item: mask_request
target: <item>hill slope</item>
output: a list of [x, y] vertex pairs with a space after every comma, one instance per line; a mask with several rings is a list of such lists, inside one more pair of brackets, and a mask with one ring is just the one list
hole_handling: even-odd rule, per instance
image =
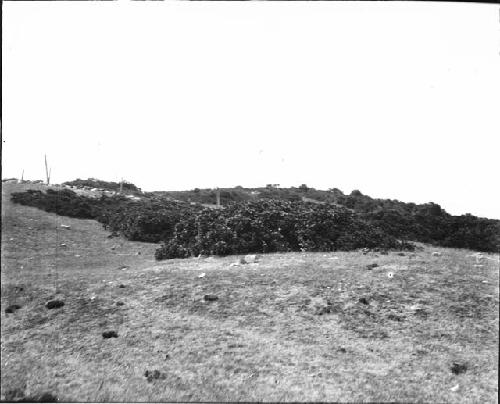
[[[155, 245], [108, 239], [98, 222], [63, 218], [32, 208], [9, 203], [7, 189], [2, 204], [1, 399], [36, 397], [47, 391], [63, 401], [236, 401], [241, 400], [306, 401], [496, 402], [498, 389], [498, 256], [490, 255], [478, 265], [467, 250], [438, 249], [442, 256], [434, 256], [428, 246], [415, 254], [309, 253], [270, 254], [262, 256], [256, 265], [231, 266], [236, 257], [176, 260], [155, 264], [151, 259]], [[65, 301], [61, 309], [48, 310], [43, 303], [54, 297]], [[103, 339], [103, 331], [116, 330], [118, 338]], [[11, 304], [22, 306], [10, 315], [4, 311]], [[205, 295], [217, 295], [218, 300], [205, 300]], [[379, 265], [367, 271], [368, 263]], [[60, 224], [72, 226], [64, 230]]]

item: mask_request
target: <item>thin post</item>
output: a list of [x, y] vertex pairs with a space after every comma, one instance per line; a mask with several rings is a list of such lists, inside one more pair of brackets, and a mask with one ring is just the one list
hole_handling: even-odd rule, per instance
[[25, 181], [24, 180], [24, 168], [22, 171], [21, 182]]
[[45, 154], [45, 163], [46, 177], [47, 185], [51, 184], [50, 183], [50, 180], [51, 170], [49, 171], [47, 162], [47, 158]]
[[120, 182], [120, 188], [119, 193], [122, 194], [123, 190], [123, 177]]
[[221, 206], [220, 199], [220, 189], [218, 188], [216, 188], [216, 206], [219, 207]]

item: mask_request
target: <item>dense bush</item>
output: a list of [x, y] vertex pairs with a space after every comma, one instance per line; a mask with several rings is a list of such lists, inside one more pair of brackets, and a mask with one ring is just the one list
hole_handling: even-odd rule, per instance
[[157, 249], [155, 256], [157, 259], [184, 258], [200, 254], [217, 255], [295, 251], [322, 251], [351, 250], [364, 247], [399, 248], [405, 247], [394, 238], [356, 218], [350, 211], [330, 205], [318, 205], [294, 202], [271, 200], [231, 204], [222, 210], [207, 209], [183, 215], [177, 224], [172, 238], [165, 240], [161, 248]]
[[13, 193], [11, 197], [12, 201], [18, 203], [39, 208], [43, 210], [65, 216], [84, 219], [95, 219], [102, 223], [104, 227], [114, 233], [120, 234], [128, 239], [136, 241], [158, 242], [172, 236], [175, 225], [178, 221], [182, 212], [189, 212], [197, 209], [186, 204], [156, 199], [144, 199], [140, 201], [132, 201], [122, 196], [115, 196], [111, 197], [103, 196], [99, 199], [82, 196], [70, 190], [56, 190], [48, 189], [46, 193], [40, 191], [30, 190], [19, 193]]
[[[476, 217], [471, 215], [451, 216], [438, 205], [433, 203], [419, 205], [386, 199], [373, 199], [357, 191], [345, 196], [340, 190], [320, 191], [313, 188], [273, 188], [246, 189], [240, 187], [232, 189], [221, 189], [221, 199], [225, 208], [221, 210], [202, 209], [199, 205], [192, 205], [186, 202], [215, 203], [215, 193], [211, 190], [196, 190], [183, 192], [152, 193], [142, 196], [141, 201], [133, 201], [122, 196], [88, 198], [67, 190], [41, 192], [32, 190], [12, 195], [12, 201], [66, 216], [98, 220], [109, 230], [132, 240], [154, 242], [165, 241], [157, 253], [158, 258], [180, 257], [201, 254], [224, 254], [252, 252], [291, 251], [325, 251], [363, 247], [402, 247], [395, 240], [424, 242], [446, 247], [463, 248], [487, 252], [495, 252], [500, 250], [500, 221]], [[303, 197], [323, 202], [325, 205], [300, 202]], [[102, 186], [101, 182], [86, 186]], [[186, 200], [178, 203], [170, 198]], [[81, 179], [71, 183], [84, 184]]]
[[65, 216], [86, 219], [95, 219], [99, 214], [99, 205], [95, 200], [78, 196], [75, 192], [66, 189], [57, 191], [48, 188], [46, 193], [36, 190], [29, 190], [19, 193], [13, 193], [11, 197], [12, 201], [24, 205], [32, 206], [50, 212]]

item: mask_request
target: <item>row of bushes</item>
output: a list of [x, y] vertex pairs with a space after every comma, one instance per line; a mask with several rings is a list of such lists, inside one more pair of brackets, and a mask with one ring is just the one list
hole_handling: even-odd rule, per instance
[[410, 249], [413, 245], [401, 243], [395, 238], [359, 220], [348, 210], [327, 205], [315, 205], [297, 202], [273, 200], [262, 200], [251, 202], [231, 204], [222, 210], [207, 209], [183, 215], [175, 227], [174, 236], [165, 241], [155, 254], [156, 259], [183, 258], [199, 255], [218, 255], [298, 251], [322, 251], [351, 250], [362, 248]]
[[99, 199], [82, 196], [68, 189], [58, 190], [49, 189], [45, 192], [31, 190], [12, 194], [11, 198], [13, 202], [37, 208], [60, 215], [83, 219], [94, 219], [102, 223], [105, 229], [134, 241], [157, 242], [167, 239], [173, 235], [175, 225], [179, 220], [182, 213], [194, 211], [196, 207], [181, 203], [150, 198], [139, 201], [132, 201], [122, 196], [103, 196]]
[[[184, 202], [178, 202], [150, 195], [136, 202], [121, 196], [104, 196], [99, 199], [83, 197], [68, 189], [58, 190], [49, 189], [45, 192], [31, 190], [11, 195], [13, 201], [65, 216], [98, 220], [107, 229], [134, 241], [163, 242], [156, 254], [157, 259], [183, 257], [201, 254], [216, 254], [220, 255], [259, 252], [290, 251], [317, 251], [350, 250], [362, 247], [407, 248], [399, 240], [421, 241], [446, 247], [465, 248], [488, 252], [497, 252], [500, 244], [500, 221], [480, 218], [471, 215], [451, 216], [435, 204], [417, 205], [385, 200], [378, 202], [361, 194], [351, 196], [364, 201], [366, 207], [354, 211], [327, 203], [323, 205], [276, 199], [259, 199], [252, 201], [231, 203], [221, 210], [207, 209]], [[382, 201], [388, 208], [381, 208]]]

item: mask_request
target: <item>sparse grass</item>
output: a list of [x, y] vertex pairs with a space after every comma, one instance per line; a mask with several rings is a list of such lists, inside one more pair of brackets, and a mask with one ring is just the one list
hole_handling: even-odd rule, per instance
[[[305, 253], [261, 255], [259, 265], [230, 266], [238, 257], [174, 260], [158, 263], [153, 260], [155, 245], [109, 238], [97, 222], [60, 217], [28, 207], [10, 204], [6, 196], [11, 190], [4, 185], [2, 220], [2, 289], [1, 382], [2, 400], [16, 389], [28, 397], [50, 392], [63, 401], [306, 401], [498, 402], [498, 260], [485, 260], [482, 267], [475, 267], [469, 251], [426, 247], [416, 257], [351, 253]], [[43, 304], [52, 297], [65, 300], [65, 307], [49, 311]], [[467, 366], [465, 373], [455, 374], [451, 371], [454, 361]], [[13, 314], [3, 312], [11, 303], [23, 306]], [[116, 330], [118, 338], [103, 339], [102, 332]], [[148, 379], [145, 371], [159, 370], [159, 377]], [[218, 295], [218, 301], [204, 301], [205, 294]], [[431, 251], [442, 251], [442, 257], [432, 257]], [[366, 266], [375, 262], [379, 266], [367, 271]], [[70, 231], [60, 227], [60, 223], [71, 225]], [[458, 391], [449, 390], [458, 384]]]

